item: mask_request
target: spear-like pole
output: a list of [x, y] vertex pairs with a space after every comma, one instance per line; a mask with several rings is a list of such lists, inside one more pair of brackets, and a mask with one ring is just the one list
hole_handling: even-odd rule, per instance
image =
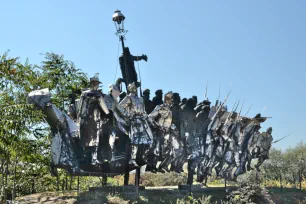
[[239, 113], [237, 119], [241, 114], [241, 112], [243, 108], [245, 99], [243, 99], [243, 102]]
[[207, 100], [207, 92], [208, 84], [208, 80], [206, 84], [205, 99], [206, 98]]
[[244, 116], [245, 118], [246, 116], [249, 112], [253, 105], [251, 105], [248, 110]]
[[228, 115], [225, 121], [225, 124], [227, 124], [228, 120], [231, 116], [235, 108], [237, 101], [238, 100], [236, 100], [233, 107], [231, 111]]

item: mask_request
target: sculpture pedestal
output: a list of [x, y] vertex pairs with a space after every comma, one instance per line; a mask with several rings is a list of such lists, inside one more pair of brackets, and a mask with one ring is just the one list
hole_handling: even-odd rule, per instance
[[[132, 185], [128, 185], [126, 186], [112, 186], [96, 187], [91, 187], [90, 186], [89, 191], [104, 192], [115, 192], [113, 191], [118, 192], [136, 192], [136, 186]], [[139, 190], [141, 191], [145, 190], [145, 186], [139, 186]]]
[[188, 190], [195, 191], [201, 191], [202, 190], [202, 186], [198, 184], [199, 185], [191, 185], [191, 189], [190, 190], [190, 185], [178, 185], [178, 189], [181, 191], [190, 191]]

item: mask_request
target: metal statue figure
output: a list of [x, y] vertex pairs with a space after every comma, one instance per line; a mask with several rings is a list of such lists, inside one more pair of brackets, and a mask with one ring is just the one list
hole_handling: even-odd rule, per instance
[[154, 110], [154, 104], [150, 99], [150, 91], [149, 89], [145, 89], [143, 92], [143, 99], [145, 107], [146, 113], [149, 114]]
[[[200, 106], [201, 108], [201, 110], [197, 113], [195, 121], [195, 129], [196, 133], [199, 138], [201, 146], [201, 156], [204, 155], [206, 149], [205, 148], [206, 139], [207, 131], [208, 126], [210, 121], [208, 117], [209, 115], [210, 110], [210, 106], [211, 102], [208, 100], [204, 100]], [[197, 168], [197, 179], [198, 181], [202, 181], [204, 179], [201, 179], [202, 175], [201, 168], [202, 170], [201, 163], [202, 159], [203, 161], [203, 157], [201, 157], [201, 161], [198, 163]]]
[[34, 104], [35, 107], [42, 110], [45, 116], [47, 123], [50, 125], [52, 134], [51, 143], [51, 167], [53, 171], [55, 167], [56, 168], [63, 168], [69, 171], [78, 172], [80, 171], [79, 163], [77, 159], [81, 151], [76, 147], [78, 138], [79, 140], [79, 128], [77, 124], [66, 114], [58, 109], [51, 101], [51, 95], [48, 89], [42, 89], [40, 90], [33, 91], [28, 94], [27, 100], [29, 104]]
[[109, 111], [105, 103], [102, 92], [101, 90], [98, 90], [100, 82], [97, 74], [94, 77], [90, 78], [90, 89], [82, 92], [80, 103], [80, 114], [79, 112], [80, 120], [80, 141], [84, 151], [84, 157], [85, 163], [89, 162], [93, 165], [99, 164], [100, 162], [98, 159], [98, 153], [99, 141], [102, 136], [102, 129], [103, 123], [106, 123], [108, 119], [107, 114], [109, 114]]
[[[122, 143], [125, 138], [128, 134], [127, 128], [128, 125], [124, 118], [127, 116], [127, 112], [120, 106], [118, 102], [118, 98], [120, 94], [119, 88], [115, 85], [110, 84], [109, 87], [109, 94], [105, 95], [104, 98], [105, 102], [110, 113], [109, 115], [109, 119], [106, 124], [103, 125], [103, 141], [100, 146], [103, 152], [102, 157], [108, 160], [113, 161], [125, 158], [125, 148], [119, 148], [120, 144], [118, 144], [116, 149], [115, 141], [118, 140], [118, 143]], [[111, 152], [111, 155], [107, 153]]]
[[181, 107], [187, 103], [187, 98], [183, 98], [180, 104]]
[[138, 80], [137, 73], [135, 68], [134, 61], [138, 61], [143, 60], [147, 61], [148, 57], [145, 55], [137, 56], [133, 56], [130, 52], [129, 48], [128, 47], [124, 47], [123, 49], [123, 53], [119, 58], [119, 62], [122, 74], [123, 79], [122, 81], [126, 84], [126, 88], [129, 84], [133, 83], [138, 87], [140, 86], [140, 82], [138, 82]]
[[187, 146], [188, 146], [190, 150], [188, 158], [188, 184], [192, 184], [192, 179], [195, 172], [195, 169], [198, 168], [197, 170], [198, 180], [200, 180], [201, 170], [201, 166], [200, 164], [202, 160], [203, 156], [205, 152], [205, 146], [207, 131], [209, 120], [208, 118], [210, 110], [210, 101], [207, 100], [203, 105], [201, 111], [196, 114], [195, 121], [195, 129], [194, 133], [190, 135], [187, 139]]
[[176, 167], [177, 161], [179, 161], [184, 155], [184, 150], [183, 143], [180, 137], [179, 132], [175, 125], [173, 124], [172, 123], [169, 129], [168, 134], [165, 135], [164, 140], [165, 138], [164, 143], [165, 149], [163, 157], [164, 158], [160, 165], [158, 169], [158, 171], [163, 173], [167, 171], [168, 173], [169, 171], [168, 167], [171, 163], [171, 166], [170, 171], [174, 171], [178, 173], [182, 173], [181, 169], [177, 169]]
[[236, 177], [241, 174], [245, 172], [246, 170], [245, 166], [247, 161], [248, 155], [250, 153], [248, 149], [250, 139], [254, 133], [255, 133], [261, 128], [260, 123], [264, 122], [267, 118], [263, 117], [262, 118], [260, 114], [258, 114], [252, 119], [243, 118], [244, 120], [242, 121], [245, 125], [244, 129], [243, 127], [242, 142], [239, 146], [240, 148], [239, 152], [240, 154], [240, 163], [234, 174], [235, 176]]
[[152, 101], [154, 105], [154, 108], [159, 105], [163, 104], [163, 98], [162, 100], [163, 96], [163, 91], [160, 89], [155, 92], [155, 96]]
[[145, 107], [141, 99], [137, 95], [137, 86], [133, 83], [128, 85], [128, 89], [129, 93], [119, 104], [126, 112], [126, 116], [129, 122], [129, 137], [131, 141], [132, 149], [131, 158], [129, 164], [133, 166], [141, 166], [146, 164], [147, 160], [147, 153], [153, 141], [153, 135], [150, 127], [148, 123], [148, 116], [145, 110]]
[[180, 129], [181, 112], [181, 108], [180, 104], [181, 100], [179, 93], [173, 93], [173, 102], [171, 106], [172, 116], [172, 123], [175, 124], [176, 127], [179, 131]]
[[[150, 161], [148, 162], [148, 166], [147, 170], [156, 171], [156, 167], [158, 160], [164, 160], [164, 154], [166, 150], [165, 150], [168, 145], [170, 142], [169, 131], [170, 133], [170, 127], [172, 123], [172, 114], [171, 107], [173, 99], [173, 92], [169, 92], [165, 94], [164, 103], [156, 106], [149, 116], [150, 119], [155, 131], [154, 138], [154, 142], [152, 148], [150, 152]], [[168, 171], [168, 165], [167, 167], [165, 162], [161, 164], [158, 170], [162, 172]], [[164, 137], [168, 134], [168, 138]]]
[[203, 171], [205, 175], [211, 175], [212, 171], [212, 170], [220, 158], [222, 158], [222, 152], [224, 144], [224, 141], [221, 135], [222, 125], [223, 127], [222, 117], [223, 115], [226, 111], [225, 107], [221, 105], [217, 110], [213, 109], [212, 108], [208, 116], [212, 115], [211, 112], [213, 110], [214, 114], [210, 120], [210, 122], [208, 126], [206, 139], [205, 148], [205, 155], [201, 165], [205, 169], [201, 169], [202, 173]]
[[256, 163], [255, 167], [259, 172], [260, 170], [259, 168], [265, 160], [269, 158], [269, 151], [272, 145], [273, 138], [272, 135], [272, 127], [269, 127], [266, 131], [258, 135], [258, 138], [256, 142], [255, 147], [250, 153], [248, 160], [248, 166], [250, 166], [252, 159], [257, 158], [258, 158], [257, 165]]

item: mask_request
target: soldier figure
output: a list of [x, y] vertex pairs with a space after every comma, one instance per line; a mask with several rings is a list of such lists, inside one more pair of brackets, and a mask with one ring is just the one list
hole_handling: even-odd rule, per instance
[[240, 151], [239, 149], [240, 157], [240, 163], [234, 175], [236, 177], [246, 171], [245, 167], [247, 160], [248, 156], [250, 153], [248, 149], [250, 139], [252, 135], [258, 131], [261, 127], [260, 128], [260, 123], [265, 121], [267, 119], [258, 114], [252, 119], [244, 119], [245, 123], [245, 128], [243, 128], [243, 132], [241, 140], [242, 142], [240, 146]]
[[193, 95], [191, 99], [193, 100], [193, 107], [195, 108], [196, 107], [198, 103], [198, 99], [197, 96], [194, 95], [194, 97]]
[[194, 100], [192, 99], [188, 99], [186, 104], [182, 106], [180, 125], [180, 135], [184, 143], [185, 152], [185, 156], [183, 160], [180, 161], [177, 167], [180, 168], [177, 170], [181, 171], [184, 163], [188, 156], [194, 157], [191, 155], [196, 155], [198, 151], [197, 152], [194, 148], [198, 149], [198, 146], [193, 146], [193, 142], [195, 137], [195, 119], [196, 113], [194, 109]]
[[102, 137], [102, 125], [108, 120], [106, 115], [110, 113], [109, 112], [103, 98], [102, 92], [98, 89], [100, 82], [97, 73], [94, 77], [90, 78], [90, 90], [84, 91], [82, 92], [80, 104], [80, 113], [79, 115], [81, 119], [80, 122], [80, 134], [81, 146], [83, 147], [85, 155], [85, 160], [87, 163], [89, 159], [92, 165], [96, 165], [98, 163], [97, 159], [97, 154], [99, 143], [99, 138]]
[[149, 89], [145, 89], [143, 92], [143, 99], [145, 107], [146, 113], [149, 114], [154, 110], [154, 105], [152, 101], [150, 99], [150, 91]]
[[163, 93], [161, 89], [157, 90], [155, 93], [155, 98], [154, 96], [152, 103], [153, 101], [154, 107], [154, 108], [158, 105], [164, 104], [163, 103], [163, 99], [162, 101]]
[[260, 171], [259, 168], [265, 160], [269, 158], [269, 151], [272, 145], [273, 138], [272, 135], [272, 127], [269, 127], [266, 131], [266, 132], [261, 133], [257, 141], [257, 146], [254, 153], [255, 156], [253, 157], [258, 158], [258, 161], [256, 165], [255, 166], [258, 171]]
[[[201, 111], [198, 112], [196, 116], [195, 123], [195, 127], [196, 133], [199, 138], [201, 147], [201, 154], [204, 154], [205, 152], [205, 146], [207, 131], [209, 120], [208, 116], [209, 116], [211, 102], [209, 100], [205, 100], [200, 107], [201, 107]], [[200, 179], [201, 175], [201, 166], [202, 165], [198, 164], [197, 173], [198, 181], [202, 179]]]
[[128, 47], [124, 47], [123, 54], [119, 57], [119, 61], [123, 79], [122, 82], [125, 82], [126, 86], [126, 88], [129, 84], [134, 83], [138, 88], [140, 85], [140, 83], [138, 81], [137, 74], [135, 68], [134, 61], [138, 61], [143, 60], [147, 61], [147, 59], [148, 59], [146, 55], [139, 56], [135, 56], [131, 55], [131, 54]]
[[180, 102], [180, 95], [177, 93], [173, 93], [173, 102], [171, 107], [172, 115], [172, 123], [175, 124], [176, 127], [179, 131], [180, 127], [181, 110], [180, 104], [179, 106]]
[[146, 156], [149, 149], [153, 141], [153, 135], [148, 123], [148, 117], [145, 111], [145, 108], [143, 103], [137, 95], [137, 86], [133, 83], [128, 85], [128, 90], [129, 94], [121, 101], [119, 105], [127, 112], [126, 116], [130, 123], [129, 127], [129, 137], [131, 141], [132, 148], [131, 159], [129, 162], [130, 165], [137, 166], [141, 166], [146, 164], [147, 160]]
[[[163, 158], [165, 151], [165, 147], [167, 147], [170, 142], [170, 138], [167, 138], [167, 142], [165, 137], [170, 131], [170, 127], [172, 123], [172, 112], [170, 108], [172, 104], [173, 97], [173, 93], [171, 92], [167, 92], [169, 93], [165, 94], [165, 98], [164, 103], [155, 107], [155, 108], [149, 116], [152, 123], [156, 130], [155, 134], [154, 143], [150, 152], [150, 160], [148, 170], [155, 171], [158, 159], [158, 155], [160, 159], [165, 159]], [[164, 165], [160, 165], [159, 171], [164, 172], [165, 168], [168, 172], [167, 167], [164, 162]]]
[[110, 152], [112, 153], [110, 158], [109, 154], [107, 159], [113, 161], [119, 158], [117, 155], [117, 152], [115, 148], [115, 141], [117, 137], [117, 140], [120, 135], [121, 137], [119, 141], [119, 142], [123, 142], [122, 141], [127, 134], [128, 136], [127, 128], [127, 124], [125, 120], [123, 119], [127, 116], [127, 112], [120, 106], [119, 107], [118, 98], [120, 94], [119, 88], [115, 85], [109, 85], [109, 94], [105, 95], [104, 98], [105, 102], [110, 113], [109, 116], [109, 120], [103, 127], [103, 142], [101, 146], [102, 151], [103, 149], [104, 155], [106, 155]]

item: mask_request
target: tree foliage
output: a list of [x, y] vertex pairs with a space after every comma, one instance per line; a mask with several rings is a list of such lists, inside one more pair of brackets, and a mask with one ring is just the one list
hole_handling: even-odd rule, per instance
[[[0, 58], [0, 174], [1, 178], [0, 180], [1, 198], [5, 200], [9, 191], [15, 196], [17, 187], [20, 194], [30, 193], [39, 189], [43, 191], [48, 190], [48, 187], [52, 187], [56, 179], [51, 178], [49, 171], [50, 157], [49, 146], [50, 148], [50, 130], [44, 120], [43, 113], [37, 110], [31, 105], [27, 104], [26, 97], [29, 92], [36, 89], [49, 88], [52, 94], [52, 102], [62, 109], [71, 102], [71, 98], [80, 93], [82, 89], [88, 86], [89, 81], [87, 75], [76, 67], [72, 62], [65, 60], [63, 55], [59, 55], [52, 53], [45, 53], [45, 59], [40, 66], [30, 64], [27, 59], [25, 63], [20, 62], [19, 58], [9, 57], [9, 53], [5, 52]], [[32, 182], [34, 178], [36, 181], [36, 187]]]

